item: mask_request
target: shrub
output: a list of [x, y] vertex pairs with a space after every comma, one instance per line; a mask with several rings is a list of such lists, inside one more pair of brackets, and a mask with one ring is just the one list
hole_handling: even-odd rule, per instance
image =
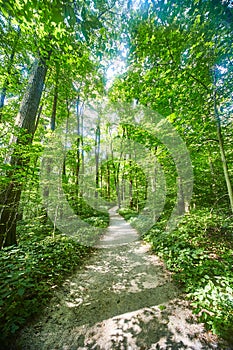
[[0, 306], [1, 342], [4, 343], [9, 335], [13, 334], [22, 327], [31, 316], [37, 313], [50, 297], [53, 289], [61, 284], [67, 274], [69, 274], [82, 263], [83, 258], [90, 252], [90, 248], [82, 246], [66, 236], [59, 235], [54, 238], [50, 237], [44, 239], [39, 242], [33, 241], [28, 241], [12, 247], [6, 248], [0, 251], [0, 261], [1, 267], [0, 282], [1, 286], [0, 295]]
[[[233, 327], [233, 279], [232, 275], [233, 257], [233, 239], [231, 217], [227, 217], [222, 213], [211, 213], [207, 210], [196, 210], [184, 216], [177, 228], [171, 232], [167, 232], [164, 230], [166, 222], [165, 218], [161, 218], [151, 230], [144, 234], [143, 238], [152, 244], [152, 248], [156, 254], [164, 260], [169, 270], [173, 272], [173, 277], [179, 284], [187, 294], [193, 308], [193, 312], [197, 314], [202, 322], [204, 322], [207, 328], [228, 341], [232, 341]], [[136, 215], [132, 211], [123, 209], [120, 213], [128, 220]]]

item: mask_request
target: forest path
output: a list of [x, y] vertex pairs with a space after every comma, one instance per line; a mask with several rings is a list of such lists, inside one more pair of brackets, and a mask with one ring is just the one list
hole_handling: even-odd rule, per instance
[[171, 276], [165, 269], [162, 262], [150, 252], [149, 246], [139, 241], [136, 231], [117, 214], [114, 207], [110, 212], [111, 219], [109, 228], [106, 234], [100, 241], [100, 249], [97, 249], [84, 266], [68, 279], [64, 283], [63, 287], [56, 291], [54, 298], [38, 319], [34, 323], [23, 330], [17, 343], [21, 345], [20, 349], [45, 350], [86, 350], [90, 349], [109, 350], [116, 349], [121, 350], [174, 349], [218, 349], [217, 345], [207, 337], [202, 325], [195, 322], [187, 303], [183, 301], [182, 296], [171, 280]]

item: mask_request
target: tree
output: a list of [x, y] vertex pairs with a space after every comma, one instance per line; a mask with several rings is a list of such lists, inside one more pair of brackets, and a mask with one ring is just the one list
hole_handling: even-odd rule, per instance
[[[22, 136], [22, 134], [12, 137], [11, 141], [11, 145], [13, 145], [13, 151], [10, 157], [9, 163], [13, 168], [22, 167], [26, 165], [22, 155], [18, 154], [20, 145], [31, 143], [35, 132], [37, 112], [43, 88], [43, 86], [47, 70], [46, 59], [40, 58], [35, 63], [28, 84], [27, 90], [24, 95], [19, 112], [16, 119], [16, 127], [24, 131]], [[16, 243], [16, 224], [21, 191], [21, 184], [17, 179], [17, 175], [9, 171], [8, 174], [11, 180], [1, 192], [1, 199], [0, 204], [1, 210], [0, 233], [1, 241], [0, 239], [0, 244], [6, 246], [11, 245]]]
[[[61, 0], [57, 1], [52, 4], [44, 2], [34, 1], [32, 7], [31, 2], [18, 0], [16, 3], [12, 1], [6, 2], [0, 1], [2, 9], [2, 17], [7, 19], [12, 18], [13, 22], [19, 27], [23, 37], [27, 37], [27, 45], [28, 53], [34, 61], [32, 70], [29, 77], [27, 88], [23, 96], [19, 112], [15, 122], [15, 130], [14, 134], [11, 138], [11, 153], [8, 157], [8, 161], [9, 167], [14, 167], [13, 171], [7, 171], [7, 175], [9, 180], [1, 189], [1, 213], [0, 222], [1, 246], [11, 245], [16, 243], [16, 230], [17, 214], [22, 188], [22, 179], [19, 175], [19, 169], [27, 166], [28, 159], [23, 159], [22, 146], [26, 147], [32, 143], [36, 128], [38, 124], [40, 114], [38, 110], [46, 77], [46, 72], [54, 66], [69, 67], [71, 57], [75, 57], [80, 59], [80, 63], [86, 61], [84, 68], [82, 66], [82, 75], [90, 67], [89, 52], [86, 44], [98, 51], [104, 43], [103, 39], [100, 46], [94, 35], [101, 32], [103, 34], [108, 31], [104, 27], [106, 16], [111, 16], [109, 9], [115, 5], [115, 0], [110, 6], [108, 2], [96, 3], [94, 8], [88, 4], [75, 2], [71, 3]], [[52, 128], [54, 128], [57, 107], [59, 74], [57, 69], [56, 73], [52, 112]], [[2, 99], [4, 101], [6, 89], [3, 84]], [[89, 72], [86, 82], [93, 72]], [[16, 49], [13, 45], [12, 56]], [[10, 67], [13, 63], [13, 57], [10, 61]], [[86, 83], [86, 88], [91, 84]]]
[[[212, 73], [216, 65], [221, 66], [231, 51], [230, 39], [233, 30], [224, 24], [226, 16], [224, 9], [220, 3], [213, 7], [211, 2], [186, 2], [182, 3], [175, 1], [171, 3], [165, 3], [161, 1], [152, 1], [150, 6], [144, 10], [143, 15], [139, 14], [133, 22], [129, 36], [130, 53], [129, 60], [129, 67], [127, 73], [116, 82], [111, 93], [112, 99], [123, 98], [129, 101], [135, 98], [143, 105], [147, 106], [159, 112], [170, 120], [184, 138], [190, 151], [196, 174], [196, 179], [194, 189], [194, 198], [201, 198], [199, 203], [204, 201], [214, 204], [223, 194], [226, 187], [224, 183], [224, 176], [226, 180], [229, 198], [231, 199], [230, 178], [227, 174], [227, 166], [224, 171], [219, 169], [220, 157], [216, 157], [217, 143], [210, 140], [218, 140], [222, 160], [224, 153], [224, 147], [219, 137], [219, 128], [222, 128], [222, 116], [219, 120], [216, 134], [216, 116], [215, 101], [222, 109], [227, 98], [225, 93], [218, 88], [217, 101], [214, 92], [223, 79], [219, 69], [217, 84], [212, 77]], [[215, 191], [216, 199], [210, 189], [213, 176], [216, 182]], [[224, 89], [229, 91], [230, 75]], [[220, 170], [222, 177], [217, 176]], [[231, 72], [228, 65], [227, 72]], [[227, 163], [225, 158], [223, 165]]]

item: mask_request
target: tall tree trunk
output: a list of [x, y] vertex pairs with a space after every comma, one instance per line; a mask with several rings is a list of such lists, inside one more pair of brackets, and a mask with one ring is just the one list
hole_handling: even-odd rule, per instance
[[132, 165], [131, 152], [129, 155], [129, 169], [130, 167], [129, 174], [129, 206], [132, 210], [133, 208], [133, 184], [132, 169]]
[[[83, 101], [80, 108], [81, 124], [80, 136], [81, 138], [81, 161], [80, 182], [80, 186], [82, 189], [84, 178], [84, 173], [85, 169], [84, 164], [84, 103]], [[82, 190], [80, 193], [81, 197], [82, 195]]]
[[225, 180], [227, 187], [228, 194], [232, 213], [233, 213], [233, 192], [231, 183], [229, 173], [225, 152], [223, 139], [221, 126], [221, 122], [218, 111], [217, 104], [217, 94], [216, 81], [217, 83], [215, 67], [214, 68], [214, 97], [213, 95], [214, 101], [214, 112], [216, 123], [217, 131], [217, 135], [219, 146], [222, 163], [224, 174]]
[[135, 181], [135, 188], [134, 193], [136, 193], [136, 196], [133, 196], [137, 199], [135, 200], [136, 204], [135, 202], [136, 207], [136, 211], [139, 212], [139, 192], [138, 181], [138, 177], [137, 164], [135, 167], [135, 175], [134, 173]]
[[81, 152], [80, 148], [81, 144], [80, 126], [80, 98], [79, 95], [76, 104], [76, 108], [77, 126], [77, 138], [76, 143], [77, 147], [76, 156], [76, 176], [75, 180], [76, 188], [76, 192], [78, 195], [79, 191], [79, 177], [80, 173], [81, 157]]
[[55, 130], [56, 122], [57, 107], [58, 97], [58, 77], [56, 77], [55, 87], [54, 89], [53, 102], [51, 118], [51, 130], [53, 131]]
[[[67, 138], [69, 130], [69, 125], [70, 111], [68, 101], [66, 101], [67, 112], [66, 119], [66, 123], [65, 140], [65, 145], [67, 145]], [[63, 178], [66, 182], [67, 184], [68, 180], [66, 177], [67, 173], [66, 175], [66, 153], [64, 154], [63, 165], [63, 170], [62, 172]]]
[[222, 134], [220, 121], [218, 117], [216, 122], [217, 124], [217, 134], [219, 145], [220, 152], [221, 156], [222, 163], [224, 174], [225, 180], [227, 187], [230, 204], [231, 210], [233, 214], [233, 192], [229, 174], [229, 172], [226, 158], [225, 153], [224, 147]]
[[121, 206], [121, 190], [120, 185], [121, 187], [120, 180], [120, 175], [121, 167], [123, 156], [125, 140], [126, 137], [127, 139], [127, 129], [124, 125], [123, 127], [121, 140], [120, 149], [120, 155], [116, 168], [116, 176], [115, 174], [116, 179], [115, 184], [116, 184], [116, 188], [118, 204], [118, 207], [120, 210]]
[[109, 202], [110, 200], [111, 194], [110, 177], [110, 169], [109, 165], [108, 150], [106, 150], [106, 198], [107, 198]]
[[121, 176], [121, 199], [123, 203], [125, 202], [126, 192], [126, 185], [125, 176], [126, 160], [126, 154], [124, 155], [123, 168]]
[[95, 143], [95, 154], [96, 172], [96, 186], [95, 197], [98, 198], [99, 180], [99, 166], [100, 148], [100, 121], [99, 118], [97, 124], [96, 128]]
[[27, 165], [27, 160], [23, 159], [22, 154], [19, 150], [19, 146], [27, 145], [31, 143], [36, 129], [36, 123], [37, 113], [42, 93], [47, 70], [46, 61], [41, 58], [34, 61], [34, 67], [29, 79], [28, 85], [21, 104], [19, 113], [16, 118], [16, 127], [20, 129], [24, 134], [22, 139], [22, 133], [16, 135], [11, 138], [11, 147], [13, 150], [8, 160], [13, 169], [15, 169], [15, 175], [13, 172], [14, 170], [7, 174], [9, 178], [9, 182], [1, 192], [0, 201], [0, 247], [16, 244], [16, 227], [18, 207], [22, 188], [21, 182], [18, 178], [17, 173], [17, 169]]

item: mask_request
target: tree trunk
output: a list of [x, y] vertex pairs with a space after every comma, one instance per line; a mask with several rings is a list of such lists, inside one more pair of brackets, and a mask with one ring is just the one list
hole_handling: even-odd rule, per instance
[[133, 180], [132, 171], [132, 167], [131, 152], [129, 155], [129, 168], [130, 166], [129, 175], [129, 206], [132, 210], [133, 208]]
[[100, 148], [100, 121], [98, 118], [98, 123], [96, 128], [95, 143], [95, 154], [96, 172], [96, 186], [95, 197], [98, 198], [99, 182], [99, 166]]
[[183, 215], [186, 211], [186, 206], [184, 193], [183, 189], [183, 185], [182, 180], [180, 176], [178, 176], [177, 180], [178, 196], [178, 215]]
[[134, 193], [136, 193], [136, 197], [135, 195], [136, 201], [135, 199], [136, 204], [135, 202], [136, 207], [136, 211], [139, 212], [139, 194], [138, 181], [138, 177], [137, 164], [135, 167], [135, 188]]
[[[83, 186], [84, 176], [85, 167], [84, 166], [84, 103], [83, 101], [80, 109], [81, 121], [81, 164], [80, 183], [81, 187]], [[79, 194], [82, 195], [82, 192]]]
[[120, 177], [121, 166], [123, 157], [124, 147], [125, 138], [127, 137], [127, 128], [125, 127], [123, 127], [122, 138], [121, 136], [120, 152], [120, 156], [117, 164], [116, 171], [116, 176], [115, 174], [116, 179], [115, 184], [116, 184], [116, 188], [118, 204], [118, 207], [120, 210], [121, 206], [121, 200]]
[[125, 176], [126, 160], [126, 155], [125, 153], [124, 158], [123, 167], [121, 177], [121, 199], [123, 203], [125, 203], [126, 191], [126, 185]]
[[230, 179], [229, 172], [226, 159], [224, 147], [220, 121], [218, 117], [216, 123], [217, 121], [217, 134], [219, 145], [220, 152], [221, 156], [222, 164], [224, 173], [225, 181], [227, 186], [228, 194], [230, 202], [230, 205], [232, 213], [233, 213], [233, 194], [232, 187]]
[[21, 130], [24, 134], [22, 139], [22, 133], [12, 136], [10, 145], [13, 150], [8, 160], [13, 170], [7, 174], [9, 179], [9, 182], [1, 192], [0, 201], [0, 248], [15, 244], [16, 244], [16, 227], [18, 208], [22, 187], [20, 178], [17, 168], [19, 169], [27, 165], [28, 160], [23, 159], [20, 148], [31, 143], [36, 129], [36, 121], [38, 108], [42, 93], [47, 70], [46, 61], [41, 59], [35, 61], [33, 70], [30, 76], [27, 88], [22, 101], [19, 112], [16, 118], [15, 126]]
[[106, 197], [110, 202], [111, 194], [110, 177], [110, 170], [109, 163], [108, 152], [106, 149]]
[[77, 135], [76, 146], [77, 144], [76, 159], [76, 176], [75, 180], [76, 188], [76, 192], [78, 196], [82, 196], [82, 189], [84, 173], [84, 160], [83, 139], [83, 135], [84, 123], [83, 116], [84, 102], [80, 102], [80, 96], [78, 96], [76, 104]]
[[[65, 153], [63, 161], [63, 171], [62, 169], [63, 180], [65, 180], [67, 184], [66, 173], [66, 153]], [[69, 109], [68, 112], [66, 120], [66, 128], [65, 141], [65, 145], [67, 145], [67, 139], [69, 124]]]
[[214, 69], [214, 112], [216, 123], [217, 131], [217, 135], [219, 146], [222, 163], [224, 174], [225, 180], [227, 187], [231, 210], [233, 214], [233, 192], [229, 174], [226, 157], [224, 147], [223, 139], [222, 135], [221, 122], [218, 111], [217, 104], [217, 90], [216, 86], [217, 78], [216, 80], [215, 66]]
[[76, 104], [76, 108], [77, 126], [77, 139], [76, 143], [77, 147], [76, 156], [76, 177], [75, 181], [76, 187], [76, 192], [78, 195], [79, 191], [79, 178], [80, 172], [81, 156], [81, 152], [80, 148], [81, 144], [80, 125], [80, 98], [79, 95]]
[[52, 111], [51, 118], [51, 130], [54, 131], [55, 131], [56, 119], [57, 108], [58, 94], [58, 81], [56, 80], [54, 92], [53, 101]]

